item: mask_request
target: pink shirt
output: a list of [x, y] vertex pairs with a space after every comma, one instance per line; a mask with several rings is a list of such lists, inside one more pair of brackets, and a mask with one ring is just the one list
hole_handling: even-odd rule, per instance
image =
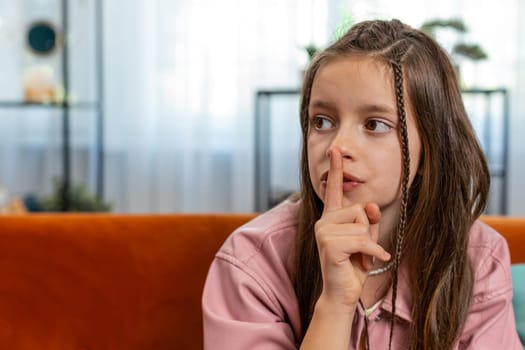
[[[217, 254], [210, 268], [203, 295], [204, 343], [206, 349], [231, 350], [248, 350], [297, 349], [300, 345], [295, 341], [300, 338], [300, 321], [297, 303], [291, 279], [293, 268], [291, 263], [299, 204], [286, 201], [268, 212], [263, 214], [235, 231], [226, 241]], [[475, 222], [470, 233], [469, 253], [475, 272], [474, 295], [465, 326], [455, 349], [497, 349], [514, 350], [523, 349], [517, 334], [512, 304], [512, 288], [509, 251], [505, 239], [495, 231], [481, 222]], [[406, 349], [410, 334], [411, 312], [411, 296], [405, 274], [400, 269], [396, 313], [399, 317], [394, 332], [393, 349]], [[391, 294], [390, 290], [381, 305], [368, 316], [368, 323], [371, 349], [388, 349], [389, 323], [391, 311]], [[364, 324], [364, 311], [359, 307], [353, 322], [350, 349], [356, 349]]]

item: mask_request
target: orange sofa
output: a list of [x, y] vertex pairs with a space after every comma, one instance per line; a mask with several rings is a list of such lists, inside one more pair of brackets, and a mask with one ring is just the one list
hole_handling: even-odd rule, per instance
[[[214, 254], [229, 233], [251, 218], [254, 214], [167, 215], [52, 214], [48, 215], [0, 216], [0, 349], [19, 350], [66, 350], [95, 349], [99, 350], [170, 349], [192, 350], [202, 348], [201, 293], [207, 271]], [[525, 218], [487, 217], [483, 219], [505, 235], [509, 243], [513, 263], [525, 262]]]

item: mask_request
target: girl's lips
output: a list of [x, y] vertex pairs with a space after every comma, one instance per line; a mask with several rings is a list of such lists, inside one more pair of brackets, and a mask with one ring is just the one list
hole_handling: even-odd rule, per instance
[[[347, 192], [355, 189], [364, 183], [363, 181], [347, 173], [343, 173], [343, 183], [342, 188], [343, 192]], [[322, 175], [321, 179], [321, 183], [324, 188], [326, 188], [328, 175], [328, 172], [326, 172]]]
[[[361, 185], [363, 184], [363, 182], [353, 181], [345, 181], [347, 180], [343, 181], [342, 188], [343, 192], [348, 192], [353, 190], [357, 188]], [[327, 181], [326, 180], [322, 180], [321, 183], [324, 189], [327, 185]]]
[[352, 190], [358, 187], [362, 184], [362, 182], [352, 181], [344, 181], [343, 184], [343, 192], [347, 192]]

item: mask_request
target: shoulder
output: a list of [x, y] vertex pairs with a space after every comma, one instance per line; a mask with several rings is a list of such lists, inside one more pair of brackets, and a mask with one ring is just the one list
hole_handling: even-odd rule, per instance
[[242, 264], [250, 264], [251, 261], [260, 259], [281, 261], [286, 265], [293, 249], [295, 236], [296, 235], [300, 202], [294, 202], [287, 200], [270, 210], [262, 214], [235, 230], [224, 243], [217, 254], [217, 258], [226, 260]]
[[522, 349], [516, 331], [516, 326], [512, 306], [512, 283], [510, 269], [510, 256], [507, 244], [503, 236], [486, 224], [476, 221], [470, 231], [469, 255], [472, 264], [474, 275], [474, 283], [472, 300], [459, 341], [458, 349], [493, 349], [497, 348], [512, 349]]
[[[227, 239], [216, 255], [209, 270], [204, 294], [208, 296], [208, 305], [231, 304], [230, 310], [236, 310], [240, 312], [239, 302], [260, 305], [259, 311], [268, 309], [268, 315], [280, 315], [289, 314], [288, 318], [296, 320], [295, 294], [292, 281], [293, 273], [293, 252], [298, 220], [297, 216], [300, 202], [285, 201], [267, 212], [262, 214], [235, 230]], [[218, 298], [222, 295], [220, 303], [210, 301]], [[284, 316], [278, 319], [284, 320]]]
[[510, 268], [510, 255], [507, 243], [503, 236], [489, 226], [480, 221], [476, 221], [470, 231], [470, 236], [468, 252], [474, 272], [474, 303], [483, 301], [500, 295], [512, 293], [511, 275]]
[[257, 348], [273, 348], [292, 349], [296, 348], [295, 340], [300, 338], [300, 319], [293, 286], [290, 259], [293, 255], [293, 250], [296, 232], [298, 210], [301, 203], [286, 201], [276, 207], [238, 228], [231, 234], [217, 253], [210, 267], [204, 288], [202, 301], [205, 348], [236, 349], [254, 348], [254, 344], [261, 345]]
[[488, 262], [491, 261], [502, 266], [502, 268], [510, 269], [510, 255], [507, 243], [504, 237], [491, 227], [484, 223], [478, 220], [471, 226], [469, 241], [469, 255], [474, 267], [480, 268]]

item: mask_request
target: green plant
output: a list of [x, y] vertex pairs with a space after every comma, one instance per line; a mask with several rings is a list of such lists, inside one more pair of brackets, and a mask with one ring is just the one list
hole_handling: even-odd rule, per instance
[[342, 14], [342, 19], [340, 23], [337, 26], [334, 32], [334, 41], [338, 40], [345, 35], [353, 24], [354, 20], [351, 12], [347, 10], [341, 10]]
[[309, 61], [311, 61], [315, 55], [319, 50], [319, 47], [313, 44], [310, 44], [304, 47], [305, 51], [306, 50], [308, 57]]
[[420, 29], [423, 31], [432, 35], [434, 35], [435, 29], [440, 28], [450, 28], [454, 29], [459, 32], [464, 33], [468, 30], [467, 29], [464, 23], [461, 19], [455, 18], [450, 19], [435, 19], [424, 22]]
[[[336, 27], [334, 32], [334, 36], [333, 40], [334, 42], [338, 40], [343, 36], [344, 36], [349, 29], [353, 23], [353, 18], [350, 11], [343, 11], [342, 21]], [[313, 58], [321, 49], [320, 47], [312, 43], [304, 47], [304, 48], [308, 56], [310, 62]]]
[[[98, 199], [95, 195], [91, 194], [85, 186], [77, 184], [72, 186], [69, 192], [69, 207], [68, 211], [75, 212], [106, 212], [111, 210], [111, 204], [110, 204]], [[41, 211], [62, 211], [64, 206], [63, 195], [64, 194], [62, 181], [55, 180], [53, 186], [53, 190], [51, 194], [37, 199], [37, 208]]]
[[[424, 22], [420, 29], [434, 38], [436, 38], [436, 31], [439, 30], [448, 28], [453, 30], [460, 34], [467, 33], [468, 30], [462, 19], [457, 18], [450, 19], [435, 19]], [[473, 61], [480, 61], [488, 58], [488, 57], [484, 50], [477, 44], [460, 41], [453, 45], [450, 53], [453, 58], [463, 57]]]

